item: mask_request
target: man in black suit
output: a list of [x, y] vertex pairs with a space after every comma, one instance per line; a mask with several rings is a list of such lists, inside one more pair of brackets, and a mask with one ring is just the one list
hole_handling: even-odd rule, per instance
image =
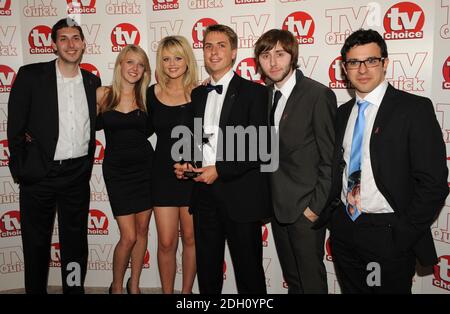
[[64, 293], [83, 293], [88, 254], [87, 237], [87, 225], [90, 197], [89, 182], [92, 168], [95, 145], [96, 88], [101, 85], [100, 80], [94, 75], [79, 68], [85, 46], [84, 38], [81, 27], [70, 19], [62, 19], [53, 26], [51, 35], [53, 48], [58, 58], [52, 62], [26, 65], [20, 68], [10, 94], [8, 105], [8, 137], [10, 153], [9, 167], [14, 180], [20, 184], [20, 198], [21, 226], [25, 268], [25, 288], [27, 293], [46, 293], [50, 255], [50, 248], [55, 213], [57, 209], [59, 232], [62, 281]]
[[344, 72], [356, 90], [356, 97], [339, 107], [336, 122], [336, 143], [334, 151], [332, 188], [327, 209], [322, 212], [315, 226], [320, 227], [330, 220], [331, 245], [336, 271], [343, 293], [411, 293], [412, 281], [415, 271], [416, 257], [423, 266], [432, 265], [438, 261], [430, 230], [430, 226], [442, 207], [448, 194], [446, 158], [446, 153], [441, 130], [435, 116], [433, 105], [429, 99], [394, 89], [385, 79], [385, 72], [389, 61], [386, 44], [380, 34], [373, 30], [358, 30], [348, 37], [341, 51]]
[[304, 76], [298, 68], [298, 44], [294, 36], [287, 30], [272, 29], [262, 35], [258, 40], [254, 49], [258, 68], [273, 84], [268, 86], [269, 100], [267, 109], [270, 125], [274, 127], [279, 150], [279, 167], [272, 173], [270, 178], [273, 206], [276, 219], [272, 220], [272, 228], [278, 255], [289, 293], [328, 293], [326, 271], [323, 260], [324, 250], [325, 228], [313, 230], [312, 225], [326, 204], [331, 184], [331, 169], [334, 141], [334, 119], [337, 108], [335, 93], [318, 82]]
[[[190, 208], [194, 216], [197, 270], [200, 293], [213, 294], [221, 293], [223, 282], [223, 268], [225, 241], [227, 241], [233, 263], [238, 293], [266, 293], [265, 275], [262, 264], [262, 228], [261, 220], [270, 216], [268, 182], [266, 174], [261, 172], [259, 159], [250, 157], [255, 151], [251, 148], [253, 144], [258, 143], [258, 136], [252, 137], [241, 147], [233, 134], [228, 133], [230, 129], [242, 127], [258, 135], [258, 127], [264, 127], [266, 123], [266, 113], [267, 93], [264, 87], [240, 77], [231, 70], [237, 55], [237, 35], [230, 27], [223, 25], [212, 25], [205, 31], [203, 48], [205, 64], [210, 76], [210, 84], [193, 89], [191, 97], [193, 106], [194, 118], [202, 118], [203, 131], [207, 139], [203, 145], [201, 168], [193, 170], [200, 174], [196, 179]], [[177, 178], [183, 178], [183, 170], [188, 170], [188, 163], [182, 166], [178, 164], [176, 168]], [[238, 137], [246, 137], [239, 133]]]

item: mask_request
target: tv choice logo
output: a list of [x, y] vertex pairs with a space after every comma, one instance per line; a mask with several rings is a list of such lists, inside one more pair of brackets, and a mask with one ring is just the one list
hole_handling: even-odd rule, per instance
[[217, 8], [221, 8], [223, 7], [222, 0], [188, 0], [188, 7], [191, 9], [206, 9]]
[[96, 209], [90, 209], [88, 219], [88, 235], [108, 235], [109, 233], [108, 226], [109, 228], [109, 222], [108, 218], [103, 211]]
[[135, 0], [110, 0], [108, 4], [106, 6], [106, 13], [109, 15], [122, 15], [141, 14], [141, 5], [137, 4]]
[[72, 14], [95, 14], [96, 12], [96, 8], [95, 3], [96, 5], [96, 0], [66, 0], [67, 2], [67, 13]]
[[50, 257], [49, 266], [52, 267], [61, 267], [61, 262], [60, 243], [58, 242], [54, 242], [56, 243], [52, 243], [50, 249]]
[[242, 60], [237, 64], [236, 69], [237, 74], [241, 76], [241, 77], [254, 82], [259, 83], [264, 85], [264, 78], [257, 71], [256, 60], [253, 58], [247, 58]]
[[16, 77], [16, 73], [13, 69], [6, 65], [0, 64], [0, 94], [3, 93], [9, 93], [11, 90], [13, 84]]
[[96, 147], [94, 155], [94, 164], [102, 164], [104, 159], [105, 149], [103, 144], [98, 140], [96, 140]]
[[444, 81], [442, 84], [442, 88], [448, 90], [450, 89], [450, 55], [444, 62], [442, 70]]
[[167, 10], [171, 10], [180, 8], [179, 7], [179, 0], [153, 0], [153, 5], [152, 7], [154, 11]]
[[139, 45], [140, 41], [140, 33], [138, 29], [134, 25], [127, 23], [123, 23], [116, 25], [113, 29], [111, 33], [112, 51], [115, 52], [120, 52], [126, 45], [132, 44]]
[[38, 25], [31, 29], [28, 37], [28, 41], [30, 48], [29, 50], [30, 54], [52, 54], [54, 51], [51, 45], [52, 44], [51, 35], [51, 28], [45, 25]]
[[269, 232], [266, 224], [265, 223], [262, 227], [262, 243], [263, 247], [267, 247], [268, 245], [268, 240]]
[[383, 23], [385, 31], [384, 35], [383, 35], [386, 40], [411, 39], [416, 39], [423, 38], [423, 31], [422, 29], [424, 24], [425, 18], [424, 12], [420, 6], [411, 2], [400, 2], [389, 8], [384, 17]]
[[10, 6], [11, 8], [11, 0], [0, 0], [0, 16], [10, 16], [12, 13]]
[[[147, 249], [144, 256], [143, 267], [145, 269], [149, 269], [150, 267], [150, 254], [148, 249]], [[131, 261], [129, 262], [127, 267], [130, 268], [131, 268]]]
[[226, 274], [227, 270], [227, 264], [225, 260], [223, 262], [223, 279], [226, 280], [227, 276]]
[[434, 279], [432, 280], [432, 284], [437, 287], [446, 290], [450, 291], [450, 255], [444, 255], [439, 257], [439, 260], [437, 264], [433, 266], [434, 270]]
[[297, 40], [298, 44], [314, 44], [314, 38], [315, 24], [313, 19], [309, 13], [302, 11], [298, 11], [290, 14], [285, 18], [282, 25], [282, 29], [290, 31], [294, 35]]
[[20, 215], [20, 211], [18, 210], [11, 210], [4, 213], [4, 214], [0, 216], [0, 237], [3, 238], [9, 237], [20, 236], [21, 234]]
[[7, 167], [9, 164], [9, 155], [10, 157], [9, 150], [8, 141], [7, 139], [4, 139], [0, 140], [0, 167]]
[[80, 66], [83, 69], [95, 75], [100, 78], [100, 73], [98, 69], [93, 64], [89, 63], [81, 63]]
[[330, 65], [329, 70], [329, 77], [330, 81], [329, 86], [332, 89], [348, 89], [353, 88], [352, 84], [351, 83], [346, 77], [344, 72], [343, 71], [341, 66], [342, 62], [342, 57], [340, 56], [336, 58], [335, 58]]
[[325, 253], [326, 251], [325, 259], [328, 261], [332, 262], [333, 260], [332, 252], [331, 247], [331, 241], [329, 236], [325, 242]]
[[13, 42], [13, 38], [16, 30], [16, 26], [5, 26], [4, 27], [0, 26], [0, 56], [17, 56], [17, 47], [12, 46]]
[[27, 0], [27, 5], [23, 8], [23, 12], [26, 17], [43, 17], [56, 16], [58, 15], [56, 9], [57, 8], [52, 5], [53, 0]]
[[235, 4], [239, 5], [242, 4], [251, 4], [264, 3], [267, 1], [265, 0], [235, 0]]
[[218, 24], [218, 22], [213, 19], [209, 18], [202, 18], [194, 23], [192, 30], [193, 48], [195, 49], [199, 49], [203, 48], [203, 43], [204, 35], [205, 31], [208, 26]]

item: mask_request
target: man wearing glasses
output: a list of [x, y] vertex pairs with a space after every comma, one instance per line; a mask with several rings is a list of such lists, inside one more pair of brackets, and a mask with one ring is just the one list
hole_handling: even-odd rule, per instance
[[437, 256], [429, 227], [443, 205], [448, 194], [447, 178], [446, 153], [441, 130], [435, 116], [433, 105], [429, 99], [394, 89], [385, 79], [385, 73], [389, 62], [386, 44], [380, 34], [372, 30], [358, 30], [348, 37], [341, 51], [344, 71], [355, 89], [356, 97], [341, 106], [338, 110], [336, 121], [336, 142], [334, 154], [332, 187], [327, 207], [320, 215], [315, 227], [320, 227], [330, 221], [331, 247], [337, 274], [343, 293], [411, 293], [412, 281], [415, 271], [416, 258], [424, 267], [437, 263]]

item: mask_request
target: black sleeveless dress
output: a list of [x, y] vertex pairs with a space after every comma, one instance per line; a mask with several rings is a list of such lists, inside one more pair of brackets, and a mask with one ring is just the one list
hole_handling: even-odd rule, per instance
[[107, 190], [110, 203], [114, 216], [121, 216], [140, 212], [152, 208], [151, 189], [151, 170], [154, 151], [150, 142], [146, 139], [152, 134], [151, 126], [147, 113], [137, 109], [128, 113], [124, 113], [114, 110], [108, 111], [98, 116], [97, 123], [97, 129], [104, 129], [106, 141], [105, 155], [102, 167], [104, 179]]
[[171, 138], [172, 129], [176, 126], [181, 125], [187, 125], [188, 121], [192, 121], [192, 112], [191, 103], [174, 106], [169, 106], [162, 103], [156, 97], [154, 90], [155, 85], [152, 85], [147, 92], [147, 98], [148, 106], [153, 127], [157, 137], [157, 142], [155, 150], [152, 172], [152, 197], [154, 206], [169, 206], [176, 207], [189, 206], [194, 181], [188, 180], [178, 180], [175, 175], [173, 165], [180, 160], [173, 160], [171, 154], [172, 145], [179, 140], [176, 138]]

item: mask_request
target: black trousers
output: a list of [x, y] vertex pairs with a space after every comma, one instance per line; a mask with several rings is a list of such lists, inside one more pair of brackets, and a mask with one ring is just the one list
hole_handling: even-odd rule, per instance
[[291, 294], [328, 294], [326, 269], [323, 261], [324, 253], [325, 227], [318, 230], [312, 230], [312, 224], [302, 213], [297, 220], [291, 224], [281, 224], [274, 219], [272, 222], [272, 229], [275, 243], [284, 278], [288, 285], [288, 293]]
[[397, 248], [393, 232], [398, 219], [394, 213], [378, 214], [362, 214], [354, 223], [349, 217], [345, 211], [342, 203], [333, 214], [330, 227], [330, 237], [332, 254], [337, 276], [343, 293], [362, 294], [392, 294], [396, 293], [411, 294], [412, 281], [415, 271], [415, 257], [412, 251], [402, 251]]
[[87, 227], [90, 197], [89, 181], [92, 167], [89, 158], [82, 157], [75, 159], [60, 162], [53, 162], [47, 176], [39, 182], [31, 185], [20, 184], [20, 203], [21, 225], [25, 270], [25, 288], [27, 293], [38, 294], [45, 294], [47, 290], [52, 232], [56, 211], [58, 214], [59, 252], [55, 250], [53, 256], [60, 259], [63, 293], [84, 293], [84, 283], [87, 267], [88, 250], [87, 233]]
[[238, 293], [247, 294], [266, 294], [265, 276], [262, 261], [263, 257], [262, 244], [262, 222], [250, 222], [242, 223], [234, 221], [229, 217], [224, 204], [213, 185], [201, 184], [195, 196], [197, 200], [193, 203], [198, 204], [193, 208], [196, 249], [197, 272], [200, 294], [220, 294], [223, 286], [225, 241], [227, 241], [233, 265]]

